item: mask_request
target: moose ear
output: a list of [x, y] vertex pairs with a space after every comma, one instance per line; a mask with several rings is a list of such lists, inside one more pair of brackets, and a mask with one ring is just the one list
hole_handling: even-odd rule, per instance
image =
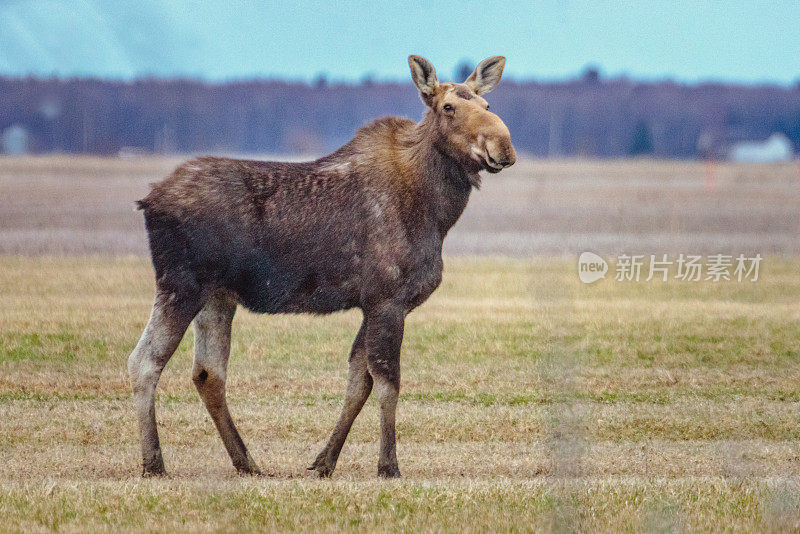
[[463, 82], [470, 87], [476, 94], [481, 95], [493, 90], [500, 81], [506, 60], [505, 56], [494, 56], [484, 60], [478, 65], [473, 73]]
[[428, 60], [420, 56], [414, 55], [410, 55], [408, 59], [413, 81], [420, 91], [423, 96], [431, 96], [439, 84], [434, 67]]

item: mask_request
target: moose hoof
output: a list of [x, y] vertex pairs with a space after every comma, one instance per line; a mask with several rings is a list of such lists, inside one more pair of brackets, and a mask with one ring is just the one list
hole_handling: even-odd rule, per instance
[[324, 461], [316, 460], [312, 465], [307, 468], [310, 471], [314, 471], [317, 477], [322, 478], [330, 478], [334, 471], [335, 467], [328, 464]]
[[324, 465], [323, 466], [319, 466], [314, 469], [316, 474], [320, 478], [330, 478], [334, 472], [334, 468], [330, 466]]
[[400, 478], [401, 474], [397, 465], [392, 465], [388, 466], [378, 466], [378, 476], [381, 478]]
[[159, 449], [154, 452], [154, 453], [146, 455], [142, 463], [142, 477], [158, 477], [167, 475], [164, 465], [163, 457]]
[[262, 476], [263, 474], [261, 470], [256, 466], [244, 468], [237, 468], [237, 473], [241, 476]]
[[310, 471], [315, 471], [316, 476], [320, 478], [330, 478], [334, 471], [335, 467], [335, 463], [331, 463], [328, 459], [327, 451], [323, 450], [314, 461], [307, 469]]
[[143, 465], [142, 474], [142, 478], [161, 477], [166, 477], [167, 473], [162, 462], [159, 464], [149, 465], [147, 464]]
[[259, 476], [263, 474], [253, 459], [248, 454], [244, 462], [240, 463], [234, 463], [234, 466], [238, 474], [244, 476]]

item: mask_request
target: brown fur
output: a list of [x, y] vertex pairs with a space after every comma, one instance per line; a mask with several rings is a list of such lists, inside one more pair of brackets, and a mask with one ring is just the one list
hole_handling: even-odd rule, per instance
[[144, 472], [149, 475], [165, 472], [155, 427], [154, 392], [159, 375], [190, 322], [195, 319], [197, 335], [194, 380], [237, 470], [259, 472], [232, 422], [223, 393], [230, 342], [230, 326], [237, 302], [259, 313], [300, 312], [327, 313], [359, 306], [365, 317], [352, 351], [345, 407], [330, 440], [310, 469], [325, 477], [331, 474], [351, 424], [375, 384], [381, 402], [381, 444], [378, 471], [381, 476], [399, 476], [396, 457], [394, 422], [400, 379], [399, 357], [405, 315], [428, 298], [442, 280], [442, 240], [465, 208], [471, 189], [480, 185], [479, 170], [498, 171], [516, 160], [507, 128], [480, 96], [499, 82], [504, 59], [497, 57], [484, 61], [464, 84], [439, 84], [432, 66], [421, 57], [409, 57], [413, 77], [430, 109], [420, 123], [392, 117], [379, 120], [359, 130], [354, 139], [329, 156], [307, 163], [285, 163], [199, 157], [180, 166], [142, 201], [156, 276], [157, 298], [150, 321], [128, 364], [140, 421]]

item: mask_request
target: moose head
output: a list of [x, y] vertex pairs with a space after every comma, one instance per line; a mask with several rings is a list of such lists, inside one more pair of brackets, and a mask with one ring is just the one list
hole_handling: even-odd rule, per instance
[[482, 95], [491, 91], [500, 82], [506, 59], [502, 56], [494, 56], [482, 61], [463, 83], [439, 83], [433, 65], [421, 56], [411, 55], [408, 60], [413, 80], [420, 91], [423, 100], [430, 110], [435, 128], [434, 144], [440, 151], [459, 162], [464, 167], [474, 172], [482, 169], [494, 174], [516, 162], [516, 154], [510, 138], [510, 132], [500, 117], [490, 111], [489, 105]]

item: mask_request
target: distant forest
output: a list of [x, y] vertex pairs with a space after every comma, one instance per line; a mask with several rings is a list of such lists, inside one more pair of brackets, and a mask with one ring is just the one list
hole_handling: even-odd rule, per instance
[[[199, 81], [146, 79], [129, 82], [83, 79], [0, 78], [0, 134], [11, 127], [23, 132], [30, 152], [52, 152], [114, 154], [124, 151], [175, 153], [319, 154], [333, 150], [349, 140], [360, 126], [384, 115], [401, 115], [417, 120], [423, 115], [424, 106], [410, 80], [405, 84], [364, 81], [359, 84], [330, 84], [323, 78], [312, 84], [271, 81], [252, 81], [212, 84]], [[590, 69], [581, 78], [557, 83], [522, 82], [505, 79], [487, 99], [509, 127], [519, 152], [537, 156], [627, 157], [635, 154], [666, 158], [691, 158], [725, 150], [731, 143], [742, 140], [763, 140], [776, 131], [788, 136], [797, 151], [800, 146], [800, 86], [739, 86], [719, 84], [685, 85], [671, 82], [641, 83], [625, 79], [605, 79]]]

